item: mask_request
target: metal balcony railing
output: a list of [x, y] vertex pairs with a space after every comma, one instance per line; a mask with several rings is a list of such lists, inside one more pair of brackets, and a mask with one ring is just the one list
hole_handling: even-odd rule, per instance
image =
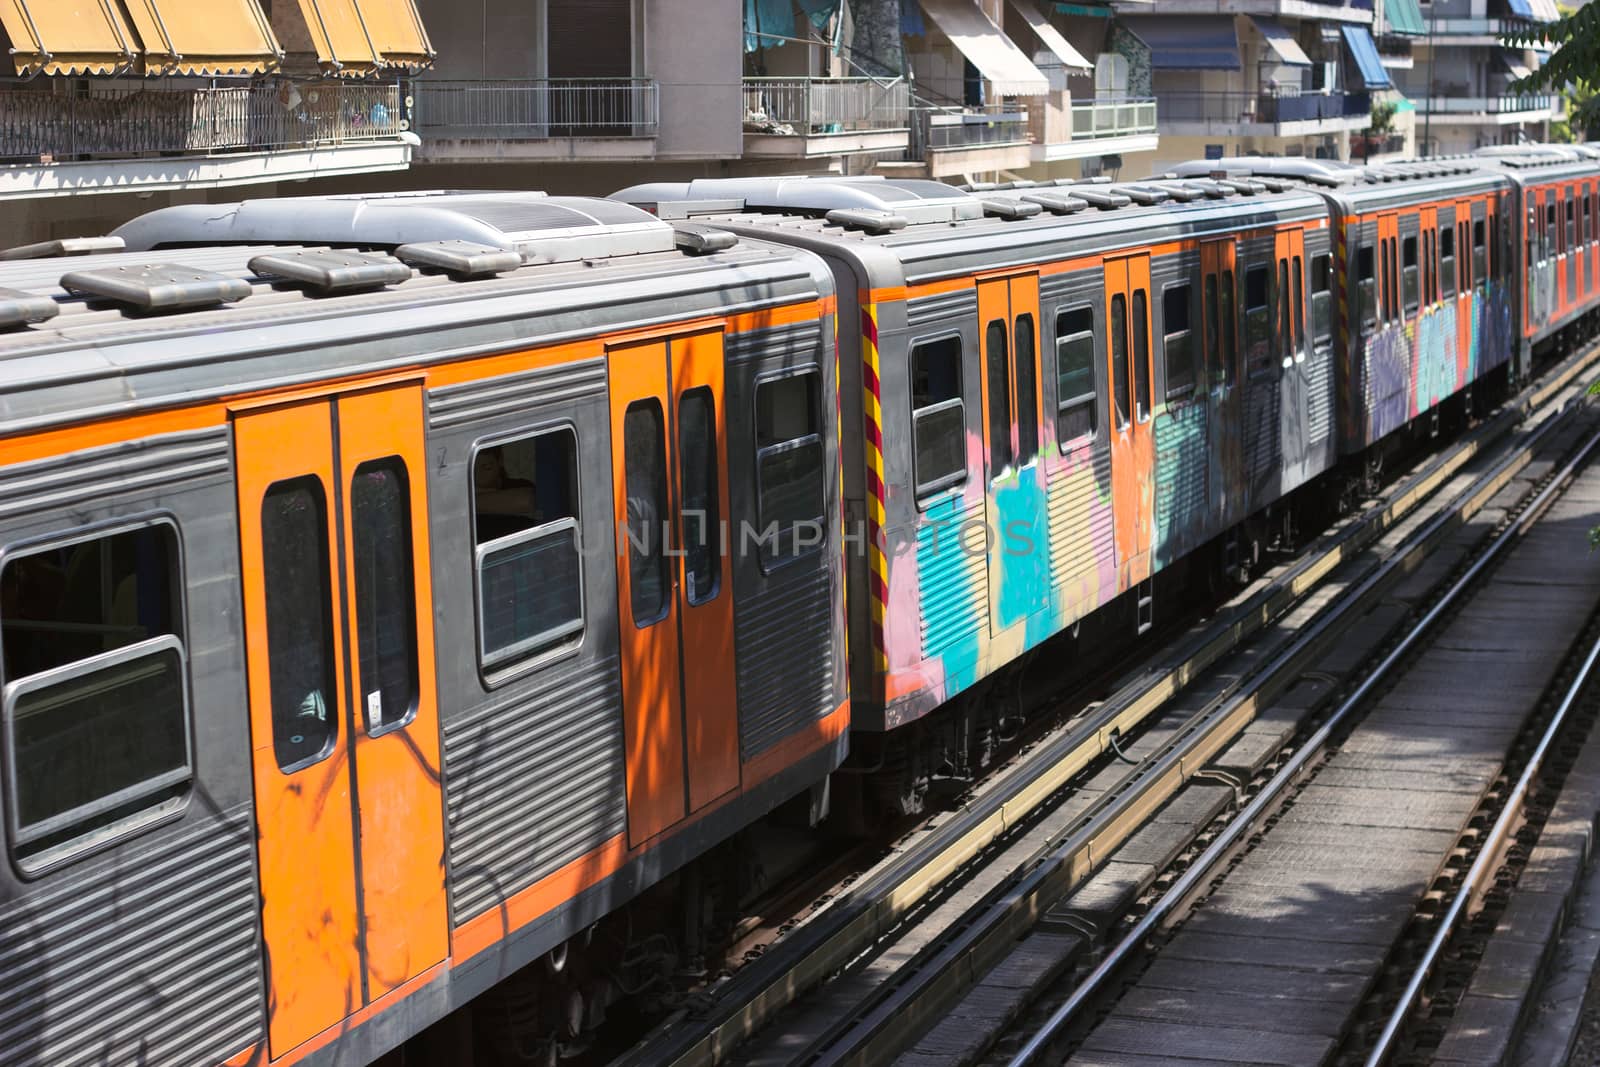
[[1555, 102], [1554, 96], [1543, 94], [1528, 95], [1504, 95], [1484, 97], [1461, 96], [1429, 97], [1414, 98], [1414, 104], [1418, 113], [1429, 112], [1437, 114], [1498, 114], [1518, 112], [1549, 113]]
[[1366, 93], [1318, 92], [1296, 93], [1185, 92], [1158, 94], [1157, 104], [1162, 121], [1171, 123], [1186, 122], [1254, 123], [1275, 124], [1361, 117], [1370, 113], [1370, 96]]
[[1396, 133], [1381, 135], [1353, 134], [1350, 141], [1351, 155], [1352, 159], [1365, 159], [1377, 156], [1402, 152], [1405, 148], [1405, 135]]
[[906, 157], [916, 160], [926, 159], [926, 152], [968, 149], [1030, 143], [1029, 112], [1012, 106], [1000, 105], [983, 108], [962, 109], [926, 106], [913, 106], [912, 143]]
[[609, 78], [605, 79], [424, 80], [414, 83], [417, 126], [425, 135], [460, 139], [541, 140], [556, 138], [650, 138], [656, 136], [659, 123], [657, 83], [643, 78]]
[[116, 84], [67, 93], [53, 87], [0, 89], [0, 160], [48, 162], [197, 154], [219, 154], [331, 145], [395, 138], [409, 127], [399, 84], [355, 84], [275, 80], [244, 86], [217, 88], [161, 88]]
[[812, 136], [839, 133], [908, 129], [910, 121], [910, 90], [904, 79], [882, 80], [862, 77], [842, 78], [813, 78], [747, 77], [743, 83], [746, 132], [776, 135]]
[[1157, 101], [1153, 98], [1118, 98], [1071, 102], [1073, 140], [1151, 134], [1157, 131]]

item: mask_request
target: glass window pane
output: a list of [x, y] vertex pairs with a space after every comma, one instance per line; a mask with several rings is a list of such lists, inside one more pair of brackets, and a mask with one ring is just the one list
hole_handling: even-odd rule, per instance
[[1303, 353], [1305, 340], [1304, 321], [1303, 267], [1301, 258], [1297, 255], [1293, 258], [1292, 277], [1292, 295], [1294, 323], [1294, 345], [1296, 355]]
[[1152, 410], [1151, 397], [1149, 351], [1149, 319], [1146, 290], [1137, 288], [1133, 293], [1132, 318], [1133, 342], [1133, 368], [1135, 391], [1135, 405], [1136, 417], [1141, 423], [1149, 418]]
[[276, 483], [265, 494], [262, 507], [262, 580], [266, 592], [267, 644], [275, 756], [282, 770], [325, 757], [332, 749], [337, 732], [338, 713], [334, 673], [332, 609], [326, 500], [321, 480], [310, 476]]
[[1011, 443], [1010, 377], [1008, 362], [1008, 339], [1004, 320], [992, 320], [986, 328], [987, 376], [989, 423], [988, 431], [989, 441], [990, 475], [995, 477], [1012, 462]]
[[1118, 293], [1112, 296], [1110, 307], [1110, 342], [1116, 429], [1127, 428], [1130, 419], [1131, 403], [1128, 370], [1127, 319], [1125, 295]]
[[1190, 311], [1190, 285], [1184, 284], [1167, 288], [1163, 293], [1163, 349], [1166, 378], [1166, 395], [1169, 400], [1192, 391], [1196, 379], [1195, 356]]
[[1293, 348], [1291, 329], [1291, 306], [1288, 261], [1281, 258], [1278, 262], [1278, 301], [1277, 318], [1278, 344], [1280, 355], [1285, 358], [1292, 356]]
[[820, 417], [820, 374], [816, 370], [762, 382], [757, 387], [757, 440], [764, 443], [757, 451], [758, 523], [763, 564], [820, 550], [824, 518], [824, 450]]
[[1262, 263], [1248, 269], [1245, 278], [1245, 342], [1248, 361], [1253, 372], [1271, 358], [1273, 322], [1270, 303], [1271, 275], [1270, 268]]
[[358, 702], [369, 733], [409, 720], [416, 703], [418, 679], [409, 482], [403, 459], [394, 456], [361, 464], [352, 479], [350, 500], [361, 691]]
[[1238, 355], [1238, 332], [1236, 308], [1236, 281], [1232, 270], [1223, 271], [1220, 297], [1221, 329], [1221, 380], [1229, 386], [1235, 381]]
[[653, 398], [630, 403], [624, 415], [624, 462], [631, 607], [634, 624], [644, 627], [665, 616], [670, 588], [669, 561], [666, 551], [664, 524], [667, 507], [663, 420], [660, 402]]
[[961, 396], [963, 346], [958, 335], [918, 343], [911, 351], [911, 378], [916, 492], [920, 495], [958, 484], [966, 475], [964, 405]]
[[1026, 463], [1038, 453], [1038, 413], [1036, 355], [1034, 344], [1034, 320], [1031, 314], [1017, 316], [1014, 323], [1016, 366], [1016, 385], [1018, 410], [1017, 421], [1021, 462]]
[[1332, 327], [1331, 314], [1332, 304], [1330, 255], [1325, 253], [1312, 258], [1311, 265], [1312, 317], [1313, 339], [1318, 342], [1327, 340], [1330, 336]]
[[1095, 431], [1097, 423], [1097, 408], [1095, 392], [1093, 364], [1095, 353], [1093, 314], [1091, 307], [1083, 306], [1058, 313], [1056, 320], [1057, 390], [1057, 441], [1062, 444]]
[[720, 457], [716, 445], [715, 401], [710, 387], [701, 386], [684, 392], [679, 401], [679, 446], [683, 539], [688, 602], [692, 604], [705, 603], [717, 595], [720, 577], [721, 531], [719, 492]]
[[1208, 370], [1209, 384], [1217, 380], [1220, 367], [1220, 334], [1219, 319], [1220, 313], [1217, 278], [1215, 272], [1205, 275], [1203, 288], [1205, 349], [1205, 359]]
[[572, 430], [565, 427], [479, 448], [474, 457], [473, 484], [475, 543], [481, 545], [543, 524], [577, 516], [576, 438]]

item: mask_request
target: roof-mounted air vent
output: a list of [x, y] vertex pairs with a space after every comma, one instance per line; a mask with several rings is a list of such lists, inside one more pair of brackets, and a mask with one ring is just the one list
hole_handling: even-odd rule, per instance
[[396, 248], [394, 254], [401, 262], [421, 270], [442, 272], [457, 280], [466, 280], [489, 277], [515, 270], [523, 263], [519, 253], [490, 245], [461, 240], [409, 243]]
[[1120, 183], [1110, 186], [1113, 191], [1127, 197], [1131, 202], [1143, 205], [1154, 205], [1162, 203], [1172, 198], [1171, 194], [1165, 190], [1146, 186], [1139, 184]]
[[0, 329], [9, 329], [44, 322], [56, 316], [60, 309], [54, 300], [46, 296], [0, 287]]
[[684, 222], [675, 222], [674, 227], [674, 236], [677, 246], [683, 251], [692, 255], [702, 255], [726, 250], [735, 247], [739, 238], [731, 232], [707, 225]]
[[1055, 190], [1039, 190], [1022, 193], [1022, 199], [1039, 205], [1045, 210], [1057, 215], [1068, 215], [1084, 210], [1090, 205], [1084, 199]]
[[888, 211], [867, 209], [836, 209], [827, 212], [824, 217], [828, 223], [852, 230], [860, 230], [871, 234], [882, 235], [904, 228], [909, 222], [905, 217]]
[[855, 177], [758, 177], [697, 179], [687, 182], [668, 182], [640, 184], [614, 193], [612, 199], [664, 212], [668, 204], [713, 200], [738, 200], [745, 211], [801, 214], [825, 218], [836, 210], [860, 210], [882, 212], [905, 219], [907, 224], [940, 223], [984, 217], [983, 204], [975, 197], [952, 186], [929, 180], [863, 176]]
[[134, 312], [159, 312], [195, 309], [239, 301], [250, 294], [250, 284], [243, 279], [172, 263], [104, 268], [71, 272], [60, 278], [60, 285], [69, 292], [118, 305]]
[[412, 268], [392, 257], [337, 250], [311, 249], [259, 255], [249, 260], [248, 268], [260, 276], [296, 286], [317, 295], [331, 295], [376, 289], [402, 282], [412, 277]]
[[122, 251], [125, 247], [122, 239], [113, 235], [59, 239], [0, 250], [0, 261], [68, 257]]
[[1120, 193], [1091, 187], [1076, 187], [1073, 192], [1074, 196], [1101, 210], [1112, 210], [1128, 206], [1132, 201], [1128, 196]]
[[274, 244], [389, 249], [408, 244], [461, 241], [517, 252], [525, 263], [563, 262], [675, 250], [671, 226], [634, 206], [597, 198], [555, 197], [523, 192], [426, 192], [371, 196], [335, 196], [254, 200], [228, 205], [194, 204], [163, 208], [133, 220], [115, 231], [133, 249], [209, 244]]
[[986, 215], [1007, 219], [1019, 219], [1038, 215], [1043, 209], [1042, 205], [1022, 199], [996, 198], [982, 198], [983, 209]]

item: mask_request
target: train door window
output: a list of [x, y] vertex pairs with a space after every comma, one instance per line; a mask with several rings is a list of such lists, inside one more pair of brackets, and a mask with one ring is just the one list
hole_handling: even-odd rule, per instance
[[1118, 430], [1126, 429], [1130, 420], [1131, 402], [1128, 369], [1127, 306], [1126, 297], [1121, 292], [1112, 295], [1110, 307], [1110, 340], [1113, 386], [1115, 425]]
[[958, 335], [917, 343], [911, 351], [912, 414], [916, 494], [919, 498], [964, 482], [966, 475], [964, 403], [962, 397], [962, 343]]
[[474, 453], [472, 490], [480, 661], [485, 670], [497, 669], [578, 639], [584, 625], [578, 499], [577, 436], [569, 425], [480, 445]]
[[[1185, 283], [1169, 287], [1163, 291], [1163, 346], [1166, 377], [1165, 397], [1169, 401], [1193, 392], [1197, 375], [1194, 340], [1191, 321], [1191, 284]], [[1215, 277], [1208, 275], [1214, 304], [1215, 290]]]
[[986, 330], [990, 476], [996, 476], [1012, 463], [1011, 436], [1010, 382], [1007, 332], [1004, 320], [997, 319], [990, 322]]
[[1543, 258], [1549, 258], [1556, 253], [1556, 244], [1559, 238], [1559, 229], [1557, 221], [1557, 210], [1555, 202], [1552, 198], [1547, 202], [1544, 224], [1543, 243]]
[[361, 463], [351, 479], [350, 500], [356, 620], [362, 693], [358, 698], [369, 735], [407, 723], [416, 711], [418, 678], [409, 478], [404, 462], [398, 455]]
[[687, 601], [694, 606], [715, 599], [719, 591], [721, 524], [719, 493], [719, 458], [716, 436], [715, 400], [710, 387], [700, 386], [685, 391], [679, 398], [678, 436], [679, 482], [681, 489], [681, 516]]
[[1573, 199], [1568, 197], [1565, 202], [1566, 223], [1565, 228], [1563, 251], [1568, 252], [1575, 250], [1577, 244], [1575, 203]]
[[1236, 284], [1233, 270], [1225, 270], [1222, 275], [1220, 298], [1221, 344], [1221, 363], [1219, 376], [1224, 385], [1231, 386], [1235, 379], [1238, 354], [1238, 332], [1236, 308]]
[[1204, 275], [1203, 286], [1204, 362], [1206, 378], [1205, 386], [1210, 387], [1219, 377], [1221, 359], [1220, 354], [1219, 296], [1217, 276], [1214, 272]]
[[1375, 325], [1379, 317], [1376, 289], [1374, 257], [1374, 248], [1370, 245], [1360, 245], [1357, 250], [1356, 263], [1357, 287], [1361, 319], [1369, 327]]
[[1291, 301], [1291, 291], [1289, 281], [1289, 261], [1285, 258], [1278, 260], [1277, 313], [1277, 327], [1278, 345], [1280, 357], [1286, 361], [1292, 358], [1293, 348]]
[[274, 749], [279, 767], [286, 771], [314, 763], [330, 754], [338, 731], [334, 663], [326, 497], [320, 480], [309, 476], [276, 483], [264, 494], [261, 520], [263, 585], [266, 597], [267, 648]]
[[1418, 239], [1414, 234], [1402, 239], [1402, 260], [1401, 269], [1403, 308], [1405, 315], [1410, 316], [1416, 312], [1419, 302], [1419, 286]]
[[1535, 206], [1529, 206], [1527, 216], [1525, 247], [1526, 265], [1531, 267], [1536, 258], [1542, 258], [1542, 251], [1537, 251], [1541, 240], [1539, 232], [1537, 209]]
[[1057, 439], [1064, 452], [1068, 442], [1093, 434], [1096, 430], [1097, 412], [1093, 367], [1095, 347], [1093, 312], [1090, 306], [1080, 306], [1057, 313], [1055, 330], [1057, 366]]
[[663, 412], [659, 400], [651, 398], [630, 403], [624, 414], [623, 435], [631, 611], [635, 625], [642, 628], [660, 620], [666, 613], [671, 581], [664, 525], [668, 510]]
[[1272, 335], [1272, 315], [1270, 303], [1271, 277], [1270, 268], [1263, 263], [1247, 268], [1245, 275], [1244, 314], [1244, 337], [1251, 373], [1255, 373], [1270, 358]]
[[[777, 561], [821, 550], [821, 538], [813, 534], [821, 528], [825, 517], [824, 488], [824, 452], [821, 417], [821, 374], [813, 369], [759, 383], [756, 392], [758, 517], [763, 532], [776, 528], [776, 537], [763, 540], [763, 565], [769, 567]], [[805, 540], [797, 538], [800, 531], [811, 531]]]
[[1453, 226], [1441, 229], [1439, 237], [1440, 241], [1440, 298], [1450, 298], [1456, 295], [1455, 231]]
[[119, 822], [130, 829], [176, 806], [193, 773], [184, 639], [180, 605], [181, 569], [176, 531], [170, 523], [158, 522], [13, 556], [0, 568], [0, 647], [2, 651], [8, 828], [21, 867], [41, 866], [71, 851], [69, 844], [97, 831], [96, 844], [109, 839], [103, 830]]
[[1317, 346], [1329, 341], [1332, 334], [1332, 324], [1331, 257], [1327, 252], [1313, 257], [1311, 261], [1311, 310], [1313, 341]]
[[1035, 332], [1034, 319], [1030, 313], [1016, 316], [1014, 324], [1016, 367], [1017, 418], [1020, 461], [1025, 464], [1038, 453], [1037, 357], [1034, 342]]
[[1298, 357], [1303, 354], [1305, 342], [1304, 313], [1304, 274], [1302, 258], [1296, 255], [1292, 261], [1292, 309], [1294, 324], [1294, 354]]
[[1133, 290], [1132, 311], [1133, 362], [1135, 401], [1135, 418], [1141, 423], [1149, 420], [1152, 412], [1151, 396], [1149, 338], [1149, 314], [1146, 289], [1141, 288]]

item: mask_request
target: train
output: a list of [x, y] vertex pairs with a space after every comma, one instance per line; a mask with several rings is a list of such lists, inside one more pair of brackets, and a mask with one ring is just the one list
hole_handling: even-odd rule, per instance
[[[1593, 336], [1600, 300], [1600, 152], [1536, 147], [1366, 168], [1297, 158], [1204, 160], [1146, 180], [957, 187], [908, 179], [819, 177], [648, 183], [603, 198], [481, 191], [297, 197], [159, 208], [113, 231], [0, 252], [0, 882], [0, 1062], [367, 1063], [410, 1041], [453, 1040], [448, 1054], [552, 1062], [592, 1040], [619, 999], [671, 996], [751, 873], [750, 828], [774, 817], [825, 820], [840, 770], [874, 771], [892, 811], [917, 811], [936, 773], [979, 765], [993, 749], [1007, 670], [1106, 617], [1132, 637], [1151, 628], [1159, 580], [1197, 562], [1237, 574], [1305, 507], [1369, 489], [1389, 448], [1531, 374], [1537, 360]], [[438, 1034], [468, 1015], [470, 1036]]]

